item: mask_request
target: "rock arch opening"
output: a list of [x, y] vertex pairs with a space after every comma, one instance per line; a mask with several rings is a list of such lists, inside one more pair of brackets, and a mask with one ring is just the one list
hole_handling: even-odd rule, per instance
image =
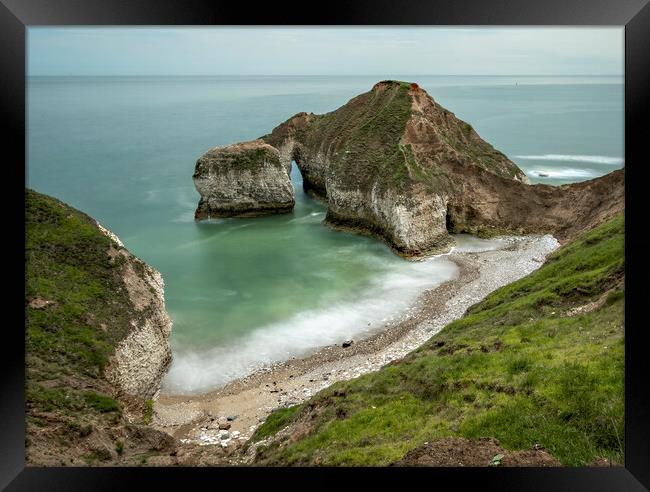
[[294, 190], [296, 193], [300, 190], [304, 191], [304, 179], [301, 171], [294, 158], [292, 158], [290, 166], [290, 170], [289, 174], [292, 185], [294, 186]]
[[327, 201], [327, 191], [326, 191], [324, 170], [326, 166], [322, 163], [318, 163], [318, 159], [308, 159], [304, 154], [300, 146], [294, 143], [289, 155], [291, 160], [291, 168], [290, 175], [293, 183], [294, 164], [300, 175], [300, 179], [303, 191], [312, 198], [322, 201]]
[[446, 213], [445, 222], [445, 226], [446, 230], [450, 233], [454, 231], [454, 221], [453, 219], [449, 208], [447, 208]]

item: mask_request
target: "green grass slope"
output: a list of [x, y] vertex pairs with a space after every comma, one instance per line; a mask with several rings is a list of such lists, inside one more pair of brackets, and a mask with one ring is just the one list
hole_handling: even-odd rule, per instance
[[509, 451], [530, 449], [539, 443], [565, 466], [581, 466], [602, 457], [623, 464], [624, 434], [624, 223], [622, 214], [586, 233], [551, 255], [540, 269], [521, 280], [497, 290], [415, 352], [377, 372], [327, 388], [302, 405], [277, 411], [257, 430], [251, 442], [269, 438], [290, 424], [289, 438], [277, 438], [259, 446], [257, 463], [272, 465], [386, 465], [403, 457], [408, 451], [429, 441], [448, 436], [471, 438], [494, 437]]
[[145, 409], [145, 403], [135, 398], [117, 397], [115, 388], [103, 378], [103, 371], [115, 347], [132, 329], [129, 321], [135, 313], [120, 273], [125, 258], [118, 255], [112, 260], [108, 253], [112, 241], [102, 233], [93, 218], [53, 198], [27, 189], [25, 203], [26, 223], [26, 275], [25, 296], [27, 448], [29, 461], [33, 455], [37, 463], [56, 464], [71, 453], [70, 449], [76, 446], [87, 462], [109, 459], [111, 455], [104, 447], [86, 443], [94, 430], [120, 426], [123, 422], [124, 404], [128, 402], [132, 416]]
[[[261, 138], [277, 148], [288, 138], [294, 137], [314, 154], [328, 154], [330, 171], [340, 187], [367, 190], [378, 182], [382, 190], [388, 188], [398, 191], [415, 182], [422, 182], [433, 191], [449, 190], [450, 184], [437, 162], [442, 159], [460, 159], [468, 164], [474, 164], [501, 176], [511, 178], [524, 176], [523, 172], [503, 154], [481, 139], [469, 124], [455, 117], [451, 112], [434, 102], [426, 114], [413, 109], [413, 90], [421, 90], [416, 83], [393, 80], [386, 80], [377, 83], [372, 89], [353, 98], [344, 105], [329, 113], [318, 115], [299, 113]], [[432, 148], [432, 158], [428, 163], [417, 162], [410, 144], [402, 145], [402, 139], [407, 129], [407, 124], [414, 114], [430, 119], [435, 125], [434, 133], [438, 137], [428, 136], [439, 143]], [[310, 124], [294, 126], [295, 118], [307, 115]]]

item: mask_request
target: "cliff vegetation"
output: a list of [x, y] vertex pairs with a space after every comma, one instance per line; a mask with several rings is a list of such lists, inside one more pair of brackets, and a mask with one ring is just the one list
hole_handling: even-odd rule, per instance
[[[26, 362], [27, 463], [58, 465], [101, 463], [120, 458], [125, 452], [124, 441], [145, 419], [146, 400], [126, 394], [106, 379], [105, 373], [117, 346], [134, 328], [132, 322], [138, 316], [124, 283], [123, 267], [128, 261], [136, 271], [144, 272], [145, 264], [131, 255], [109, 254], [116, 245], [89, 216], [55, 199], [31, 190], [26, 190], [25, 204], [26, 224], [26, 304], [25, 308]], [[139, 445], [137, 439], [131, 440], [127, 452], [134, 451]]]
[[[374, 373], [328, 387], [303, 404], [274, 412], [252, 437], [251, 444], [258, 441], [257, 463], [268, 465], [382, 465], [406, 463], [415, 455], [420, 461], [435, 450], [436, 443], [448, 450], [494, 445], [487, 438], [497, 439], [506, 452], [535, 453], [534, 449], [545, 450], [547, 459], [572, 467], [601, 461], [623, 464], [624, 443], [624, 222], [622, 212], [607, 222], [588, 231], [551, 255], [540, 269], [526, 277], [494, 292], [416, 351]], [[495, 457], [490, 455], [481, 463], [487, 467]], [[429, 465], [438, 462], [431, 455]]]

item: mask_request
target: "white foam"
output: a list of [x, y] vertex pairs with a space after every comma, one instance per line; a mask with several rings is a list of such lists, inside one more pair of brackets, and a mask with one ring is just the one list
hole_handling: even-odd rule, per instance
[[456, 234], [455, 237], [456, 241], [456, 245], [452, 247], [451, 252], [462, 252], [466, 253], [471, 252], [480, 252], [498, 250], [510, 242], [506, 239], [501, 238], [487, 239], [483, 239], [467, 234]]
[[624, 165], [624, 159], [620, 157], [616, 157], [593, 155], [574, 155], [552, 154], [545, 154], [543, 155], [520, 155], [514, 156], [515, 158], [529, 160], [555, 161], [570, 162], [582, 162], [612, 165]]
[[577, 178], [587, 178], [600, 176], [600, 174], [590, 170], [570, 168], [561, 168], [557, 169], [549, 168], [547, 169], [538, 169], [528, 170], [527, 173], [532, 176], [542, 178], [568, 179]]
[[146, 191], [146, 195], [144, 201], [146, 202], [150, 202], [155, 201], [158, 196], [159, 195], [160, 195], [161, 190], [157, 189], [151, 189], [153, 190], [148, 190]]
[[358, 339], [369, 335], [387, 322], [397, 319], [424, 290], [433, 288], [458, 275], [458, 266], [443, 255], [419, 262], [393, 262], [386, 273], [378, 276], [365, 292], [356, 299], [317, 309], [300, 312], [282, 322], [261, 326], [245, 337], [234, 339], [231, 343], [202, 349], [188, 349], [175, 351], [172, 366], [164, 381], [164, 391], [179, 394], [194, 394], [216, 389], [231, 381], [245, 376], [265, 366], [289, 359], [293, 356], [303, 356], [327, 345], [338, 344], [347, 339]]
[[295, 218], [289, 220], [289, 223], [320, 223], [326, 212], [312, 212], [312, 213]]

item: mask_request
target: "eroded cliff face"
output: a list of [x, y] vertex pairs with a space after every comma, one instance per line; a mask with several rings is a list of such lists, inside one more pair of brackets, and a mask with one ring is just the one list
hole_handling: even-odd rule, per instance
[[176, 444], [172, 437], [147, 425], [151, 420], [151, 399], [155, 398], [172, 357], [169, 339], [172, 323], [165, 309], [162, 277], [157, 271], [130, 253], [116, 236], [85, 214], [53, 198], [26, 189], [26, 287], [25, 319], [26, 341], [26, 381], [27, 463], [39, 465], [72, 465], [122, 463], [133, 463], [143, 454], [169, 453]]
[[607, 220], [624, 210], [625, 194], [625, 175], [622, 169], [592, 180], [561, 186], [539, 185], [526, 185], [508, 180], [496, 179], [479, 170], [468, 170], [458, 182], [459, 191], [450, 198], [447, 210], [447, 224], [449, 232], [467, 232], [485, 236], [498, 234], [551, 233], [562, 242], [574, 237], [583, 231]]
[[212, 148], [198, 159], [193, 177], [195, 186], [201, 197], [195, 215], [196, 220], [220, 217], [238, 217], [290, 212], [295, 204], [294, 191], [289, 177], [290, 167], [286, 169], [281, 163], [278, 150], [260, 140]]
[[155, 398], [160, 389], [162, 380], [172, 362], [172, 354], [169, 339], [172, 327], [172, 322], [165, 308], [164, 293], [164, 282], [161, 274], [149, 265], [129, 253], [118, 238], [98, 224], [100, 228], [112, 241], [108, 254], [113, 262], [122, 257], [121, 277], [133, 308], [133, 315], [129, 321], [132, 330], [118, 343], [105, 371], [106, 378], [125, 393], [147, 399]]
[[[305, 191], [326, 201], [328, 205], [325, 223], [335, 227], [378, 236], [403, 257], [415, 257], [447, 250], [453, 241], [448, 232], [471, 232], [481, 234], [546, 232], [560, 235], [573, 231], [577, 224], [594, 225], [593, 219], [607, 219], [623, 208], [623, 173], [573, 185], [557, 187], [528, 184], [528, 179], [520, 168], [479, 136], [472, 127], [438, 104], [418, 84], [395, 81], [383, 81], [336, 110], [323, 115], [299, 113], [258, 139], [277, 149], [279, 165], [288, 174], [294, 159], [301, 172]], [[236, 183], [227, 166], [213, 166], [213, 171], [221, 176], [211, 180]], [[273, 175], [268, 181], [249, 184], [260, 189], [284, 180], [285, 176]], [[235, 203], [240, 198], [227, 198]]]

